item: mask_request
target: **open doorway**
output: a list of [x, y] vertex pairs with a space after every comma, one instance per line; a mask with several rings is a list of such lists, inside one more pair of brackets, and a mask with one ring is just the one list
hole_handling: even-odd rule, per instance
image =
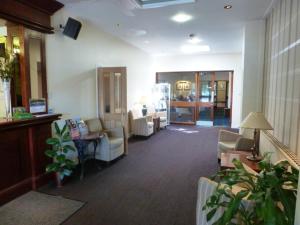
[[186, 124], [204, 126], [216, 126], [231, 127], [233, 75], [233, 71], [193, 71], [191, 72], [163, 72], [157, 73], [157, 83], [167, 83], [171, 85], [170, 108], [170, 122], [174, 124]]

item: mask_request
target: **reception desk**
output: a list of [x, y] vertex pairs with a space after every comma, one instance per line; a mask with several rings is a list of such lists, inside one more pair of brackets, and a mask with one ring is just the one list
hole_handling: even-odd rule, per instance
[[51, 114], [23, 120], [0, 120], [0, 205], [30, 190], [34, 190], [49, 181], [50, 175], [45, 173], [45, 168], [50, 159], [45, 156], [44, 151], [49, 147], [45, 142], [47, 138], [51, 137], [51, 123], [55, 120], [59, 119], [60, 115], [58, 114]]

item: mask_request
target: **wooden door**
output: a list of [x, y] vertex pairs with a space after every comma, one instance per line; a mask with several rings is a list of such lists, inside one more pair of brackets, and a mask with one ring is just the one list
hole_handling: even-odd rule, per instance
[[127, 80], [126, 67], [102, 67], [98, 69], [98, 110], [99, 116], [105, 128], [108, 129], [122, 127], [124, 131], [125, 143], [125, 154], [128, 154], [128, 126], [127, 103]]

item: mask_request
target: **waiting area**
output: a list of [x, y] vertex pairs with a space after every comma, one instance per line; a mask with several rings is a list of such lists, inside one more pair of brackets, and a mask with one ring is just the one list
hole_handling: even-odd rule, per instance
[[299, 77], [300, 65], [299, 49], [300, 0], [244, 0], [224, 2], [211, 0], [1, 0], [0, 11], [0, 225], [266, 225], [300, 225], [300, 184], [299, 180], [300, 156], [300, 81]]

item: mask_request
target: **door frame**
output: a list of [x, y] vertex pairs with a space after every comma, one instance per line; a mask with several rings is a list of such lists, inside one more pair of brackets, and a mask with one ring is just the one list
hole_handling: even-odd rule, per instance
[[[188, 71], [172, 71], [156, 72], [156, 78], [155, 76], [156, 83], [159, 83], [159, 74], [164, 73], [195, 73], [196, 91], [196, 97], [199, 96], [199, 86], [197, 85], [201, 85], [199, 77], [200, 72], [209, 72], [214, 74], [213, 82], [214, 80], [215, 82], [215, 74], [218, 72], [228, 72], [229, 74], [229, 82], [231, 82], [230, 93], [230, 128], [231, 126], [232, 121], [233, 101], [233, 96], [234, 76], [234, 70], [204, 70], [190, 71], [186, 70]], [[211, 107], [211, 106], [206, 103], [202, 103], [198, 101], [195, 102], [189, 102], [188, 106], [193, 107], [194, 107], [194, 114], [193, 119], [194, 117], [194, 122], [171, 122], [170, 120], [170, 123], [174, 124], [178, 124], [195, 125], [200, 105], [201, 106], [207, 107], [207, 106]], [[212, 106], [211, 115], [211, 117], [214, 121], [214, 106]], [[178, 102], [175, 105], [181, 106], [180, 105], [184, 106], [187, 104], [184, 102], [182, 103]], [[230, 80], [230, 72], [232, 76]], [[171, 103], [170, 108], [172, 105], [172, 100]]]
[[[105, 127], [105, 123], [104, 118], [110, 114], [109, 118], [110, 117], [114, 117], [114, 116], [118, 117], [117, 115], [120, 114], [119, 117], [124, 117], [122, 118], [123, 122], [122, 127], [123, 125], [124, 139], [124, 154], [127, 155], [128, 153], [128, 134], [129, 130], [128, 129], [129, 125], [128, 123], [127, 102], [127, 67], [97, 67], [97, 90], [96, 88], [97, 94], [97, 112], [98, 116]], [[102, 94], [104, 90], [104, 85], [102, 81], [101, 83], [101, 74], [106, 73], [104, 72], [109, 72], [120, 73], [125, 76], [124, 77], [121, 81], [122, 81], [121, 88], [122, 86], [122, 95], [121, 93], [122, 99], [122, 103], [121, 112], [119, 113], [106, 113], [105, 111], [104, 102], [99, 100], [101, 100], [101, 94]], [[110, 88], [114, 87], [114, 85], [111, 81], [113, 80], [110, 76]], [[111, 104], [114, 94], [110, 94], [110, 104]]]

